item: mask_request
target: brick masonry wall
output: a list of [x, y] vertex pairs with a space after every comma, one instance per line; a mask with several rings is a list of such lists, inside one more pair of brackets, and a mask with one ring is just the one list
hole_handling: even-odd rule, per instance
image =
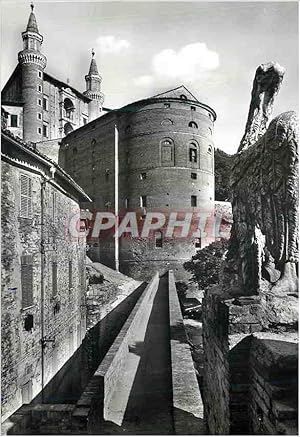
[[[41, 339], [41, 180], [39, 174], [33, 171], [3, 162], [2, 167], [2, 258], [3, 262], [2, 275], [2, 353], [2, 419], [4, 420], [22, 405], [22, 388], [27, 383], [32, 384], [31, 397], [35, 397], [41, 390], [41, 358], [42, 354]], [[46, 344], [44, 351], [44, 384], [46, 384], [75, 351], [80, 344], [85, 332], [85, 312], [83, 308], [85, 292], [85, 242], [81, 239], [77, 241], [70, 241], [65, 230], [65, 224], [71, 212], [79, 207], [77, 203], [51, 184], [47, 182], [45, 192], [44, 235], [45, 239], [44, 302], [44, 335], [55, 341]], [[21, 275], [20, 255], [33, 255], [33, 304], [26, 308], [22, 308]], [[32, 219], [20, 218], [19, 205], [20, 191], [19, 180], [20, 174], [28, 175], [32, 181]], [[58, 279], [56, 296], [53, 295], [52, 266], [53, 261], [57, 262]], [[23, 326], [27, 315], [33, 315], [33, 329], [26, 331]], [[72, 261], [72, 287], [69, 283], [69, 261]], [[54, 217], [52, 205], [54, 192], [56, 196]], [[54, 312], [55, 305], [59, 310]]]
[[[114, 205], [114, 125], [117, 124], [119, 133], [119, 208], [124, 211], [127, 200], [129, 209], [137, 210], [144, 214], [144, 209], [140, 208], [140, 196], [147, 196], [147, 210], [156, 209], [161, 210], [167, 214], [172, 210], [191, 210], [191, 195], [197, 196], [198, 207], [214, 211], [214, 182], [213, 125], [210, 112], [194, 102], [195, 111], [191, 109], [191, 102], [179, 101], [170, 101], [170, 108], [165, 108], [163, 101], [150, 101], [130, 112], [111, 113], [99, 118], [93, 122], [71, 134], [63, 140], [60, 152], [59, 161], [76, 181], [83, 187], [93, 200], [93, 205], [82, 205], [92, 209], [109, 210], [113, 211]], [[148, 279], [164, 263], [170, 262], [167, 267], [176, 269], [195, 253], [194, 239], [166, 241], [163, 248], [158, 250], [154, 246], [154, 241], [152, 237], [149, 241], [130, 239], [121, 242], [120, 257], [122, 271], [138, 279]], [[113, 250], [113, 241], [100, 241], [100, 251], [94, 250], [94, 261], [98, 255], [100, 261], [112, 266]], [[162, 142], [167, 139], [172, 142], [171, 161], [163, 161]], [[190, 163], [189, 158], [189, 146], [191, 142], [197, 143], [199, 158], [197, 163]], [[146, 276], [138, 266], [145, 261], [149, 267]], [[187, 126], [191, 120], [198, 124], [198, 129]], [[197, 179], [190, 178], [192, 172], [197, 174]], [[146, 173], [146, 179], [141, 179], [141, 173]], [[185, 273], [181, 270], [180, 277]]]

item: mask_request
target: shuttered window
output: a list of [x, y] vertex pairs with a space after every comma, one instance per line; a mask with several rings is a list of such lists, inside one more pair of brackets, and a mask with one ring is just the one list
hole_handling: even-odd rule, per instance
[[32, 180], [29, 176], [22, 174], [20, 176], [20, 216], [24, 218], [31, 218], [32, 216]]
[[25, 308], [30, 306], [33, 305], [33, 267], [32, 256], [30, 255], [24, 255], [26, 256], [21, 256], [21, 279], [22, 301], [22, 308]]
[[57, 293], [57, 262], [52, 262], [52, 293], [54, 297]]

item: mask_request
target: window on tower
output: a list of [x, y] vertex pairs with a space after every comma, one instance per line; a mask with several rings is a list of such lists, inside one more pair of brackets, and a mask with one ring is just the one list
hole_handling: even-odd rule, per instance
[[48, 138], [49, 134], [48, 124], [47, 126], [47, 124], [43, 124], [43, 136], [47, 138]]
[[155, 233], [155, 247], [158, 248], [162, 248], [163, 244], [163, 233], [160, 231], [156, 232]]
[[43, 99], [43, 109], [46, 111], [50, 110], [49, 109], [49, 103], [48, 98], [44, 96]]
[[187, 126], [197, 129], [198, 127], [197, 123], [193, 121], [189, 122], [189, 125]]
[[38, 71], [38, 76], [41, 80], [42, 78], [42, 72], [40, 71]]
[[196, 195], [192, 195], [191, 198], [191, 207], [196, 207], [197, 205], [197, 197]]
[[12, 114], [10, 116], [10, 123], [11, 127], [18, 127], [18, 115]]
[[140, 206], [145, 208], [146, 206], [147, 208], [147, 196], [143, 195], [144, 196], [140, 196]]
[[190, 147], [192, 148], [189, 149], [189, 158], [190, 162], [198, 163], [197, 162], [197, 150], [198, 149]]

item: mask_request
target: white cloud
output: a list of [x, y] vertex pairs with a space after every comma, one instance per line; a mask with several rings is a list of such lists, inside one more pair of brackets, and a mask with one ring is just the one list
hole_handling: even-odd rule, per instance
[[112, 35], [107, 35], [109, 36], [100, 36], [97, 40], [97, 44], [99, 48], [102, 53], [109, 53], [118, 54], [124, 50], [128, 49], [130, 47], [130, 43], [127, 40], [123, 39], [119, 39], [116, 37]]
[[154, 77], [150, 75], [144, 75], [133, 79], [134, 84], [137, 86], [148, 86], [152, 84], [154, 80]]
[[152, 58], [151, 67], [152, 76], [140, 76], [134, 80], [136, 85], [145, 86], [149, 85], [155, 79], [159, 81], [172, 80], [177, 79], [175, 80], [186, 82], [192, 82], [198, 80], [199, 76], [218, 68], [220, 63], [218, 53], [209, 49], [205, 43], [199, 42], [184, 46], [176, 52], [174, 49], [165, 49], [161, 51]]

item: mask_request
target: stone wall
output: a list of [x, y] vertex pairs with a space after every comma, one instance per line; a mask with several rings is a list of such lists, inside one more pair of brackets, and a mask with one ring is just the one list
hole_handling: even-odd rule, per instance
[[295, 433], [297, 427], [295, 421], [296, 402], [290, 398], [295, 397], [297, 358], [297, 335], [294, 322], [295, 315], [291, 309], [295, 306], [294, 296], [281, 296], [282, 303], [272, 302], [272, 297], [256, 296], [234, 299], [226, 295], [219, 285], [205, 291], [203, 302], [204, 385], [203, 399], [206, 423], [210, 434], [247, 434], [252, 433], [281, 434]]
[[[79, 346], [85, 333], [85, 313], [84, 309], [85, 283], [85, 242], [84, 237], [71, 241], [66, 233], [66, 224], [72, 211], [79, 208], [77, 202], [66, 194], [57, 182], [47, 182], [45, 186], [43, 208], [41, 200], [42, 177], [37, 168], [28, 165], [11, 163], [4, 159], [2, 166], [2, 258], [3, 262], [2, 275], [2, 355], [2, 421], [8, 417], [25, 402], [31, 401], [42, 389], [42, 372], [44, 386], [72, 355]], [[21, 265], [21, 256], [32, 257], [32, 274], [33, 300], [26, 306], [22, 300]], [[22, 219], [20, 211], [20, 174], [30, 177], [32, 185], [32, 217]], [[57, 287], [53, 282], [54, 269], [53, 265], [57, 267]], [[44, 294], [42, 303], [41, 284], [42, 279], [44, 286]], [[42, 350], [41, 338], [47, 339]], [[42, 235], [42, 208], [44, 222]], [[27, 325], [33, 318], [32, 327]], [[44, 247], [44, 255], [40, 254]], [[42, 330], [42, 316], [44, 321]]]
[[174, 430], [176, 435], [204, 434], [205, 430], [204, 423], [203, 404], [197, 380], [192, 357], [186, 334], [176, 288], [174, 275], [172, 271], [169, 271], [168, 283], [169, 299], [170, 329], [171, 362], [172, 370], [173, 409]]
[[287, 333], [283, 334], [271, 333], [258, 333], [253, 335], [251, 347], [250, 364], [250, 371], [251, 383], [249, 405], [250, 430], [255, 434], [275, 434], [298, 435], [297, 429], [298, 409], [298, 338], [297, 333]]

